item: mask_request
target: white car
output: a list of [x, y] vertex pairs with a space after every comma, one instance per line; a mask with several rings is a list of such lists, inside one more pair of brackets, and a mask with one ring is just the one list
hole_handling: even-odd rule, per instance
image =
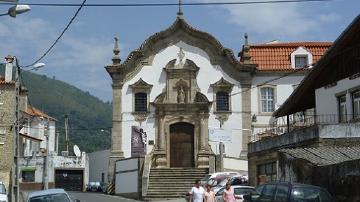
[[[247, 186], [235, 185], [230, 187], [234, 189], [235, 199], [236, 197], [236, 202], [243, 202], [244, 200], [243, 195], [249, 194], [253, 191], [255, 191], [255, 188], [250, 186]], [[224, 187], [220, 189], [215, 195], [216, 202], [224, 202], [223, 198], [223, 194], [225, 187]]]
[[1, 182], [0, 183], [0, 202], [8, 202], [7, 194], [5, 185]]
[[221, 188], [225, 187], [225, 185], [229, 183], [232, 186], [236, 185], [240, 185], [244, 186], [247, 185], [248, 179], [248, 177], [244, 175], [236, 175], [231, 177], [230, 177], [223, 180], [215, 186], [213, 188], [214, 193], [216, 194]]
[[202, 185], [206, 185], [208, 184], [212, 186], [215, 186], [223, 180], [232, 176], [239, 175], [239, 173], [233, 172], [216, 172], [218, 173], [214, 173], [206, 175], [205, 177], [201, 179], [201, 183]]
[[62, 189], [47, 189], [49, 190], [37, 191], [33, 192], [29, 194], [27, 201], [28, 202], [80, 202], [80, 201], [76, 199], [72, 201], [67, 193]]

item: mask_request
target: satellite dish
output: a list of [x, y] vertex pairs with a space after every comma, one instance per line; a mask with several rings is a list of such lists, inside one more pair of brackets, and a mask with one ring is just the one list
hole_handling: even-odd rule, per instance
[[76, 157], [80, 157], [81, 156], [81, 152], [78, 146], [76, 145], [74, 145], [73, 148], [74, 153]]

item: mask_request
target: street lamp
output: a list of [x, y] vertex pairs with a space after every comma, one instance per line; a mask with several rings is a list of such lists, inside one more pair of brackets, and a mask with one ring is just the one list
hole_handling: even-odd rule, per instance
[[[19, 136], [20, 128], [20, 111], [19, 107], [20, 101], [20, 87], [21, 83], [20, 78], [21, 78], [20, 73], [21, 67], [20, 67], [18, 58], [14, 56], [14, 57], [7, 56], [6, 59], [11, 63], [12, 63], [14, 59], [16, 63], [15, 80], [15, 97], [16, 95], [15, 104], [15, 125], [13, 146], [14, 156], [13, 168], [12, 177], [12, 202], [19, 202], [19, 170], [20, 144], [20, 140]], [[46, 64], [42, 63], [38, 63], [33, 66], [34, 70], [42, 67]]]
[[17, 14], [20, 14], [30, 11], [31, 9], [29, 5], [16, 5], [14, 6], [13, 6], [9, 8], [7, 13], [0, 14], [0, 16], [3, 16], [8, 15], [14, 18], [15, 18]]

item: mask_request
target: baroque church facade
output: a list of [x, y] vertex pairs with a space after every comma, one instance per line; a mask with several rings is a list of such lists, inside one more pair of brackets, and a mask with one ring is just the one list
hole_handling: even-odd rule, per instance
[[[258, 105], [264, 105], [261, 99], [272, 99], [272, 103], [265, 102], [265, 108], [267, 104], [275, 105], [273, 96], [282, 97], [276, 101], [280, 103], [291, 94], [294, 84], [299, 83], [303, 77], [305, 72], [299, 72], [289, 78], [282, 85], [282, 89], [276, 94], [266, 94], [265, 98], [257, 88], [262, 82], [280, 75], [278, 71], [268, 71], [259, 73], [257, 65], [252, 62], [246, 35], [240, 60], [235, 57], [233, 51], [222, 46], [219, 41], [209, 34], [191, 27], [186, 21], [182, 15], [178, 15], [174, 23], [168, 28], [151, 36], [137, 49], [131, 52], [125, 61], [121, 62], [119, 55], [118, 41], [115, 37], [114, 55], [111, 64], [105, 67], [112, 79], [113, 99], [113, 121], [111, 153], [109, 167], [109, 176], [113, 175], [115, 161], [119, 159], [133, 157], [134, 145], [143, 145], [145, 150], [143, 155], [151, 154], [153, 168], [173, 168], [177, 167], [214, 168], [214, 155], [219, 153], [218, 143], [210, 140], [209, 135], [209, 128], [220, 128], [230, 134], [232, 140], [225, 143], [225, 150], [224, 169], [247, 173], [247, 145], [254, 133], [254, 115], [258, 114]], [[271, 112], [258, 118], [258, 125], [264, 126], [269, 124]], [[134, 136], [134, 127], [139, 129], [147, 135]]]

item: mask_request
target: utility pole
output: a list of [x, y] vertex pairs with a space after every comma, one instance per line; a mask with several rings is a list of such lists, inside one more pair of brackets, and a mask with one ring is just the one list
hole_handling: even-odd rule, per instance
[[45, 164], [44, 167], [44, 190], [47, 190], [48, 188], [48, 178], [49, 162], [48, 158], [49, 160], [49, 120], [48, 118], [44, 126], [44, 135], [46, 138], [46, 149], [44, 163]]
[[65, 135], [66, 149], [68, 155], [69, 153], [69, 147], [68, 132], [68, 115], [65, 115]]
[[11, 201], [14, 202], [19, 202], [19, 144], [19, 139], [20, 123], [19, 118], [20, 120], [19, 114], [20, 94], [20, 68], [18, 60], [16, 57], [13, 57], [11, 61], [11, 62], [15, 59], [16, 64], [15, 69], [16, 67], [15, 74], [15, 120], [14, 135], [13, 140], [14, 138], [13, 145], [14, 159], [13, 163], [12, 176], [12, 194]]

